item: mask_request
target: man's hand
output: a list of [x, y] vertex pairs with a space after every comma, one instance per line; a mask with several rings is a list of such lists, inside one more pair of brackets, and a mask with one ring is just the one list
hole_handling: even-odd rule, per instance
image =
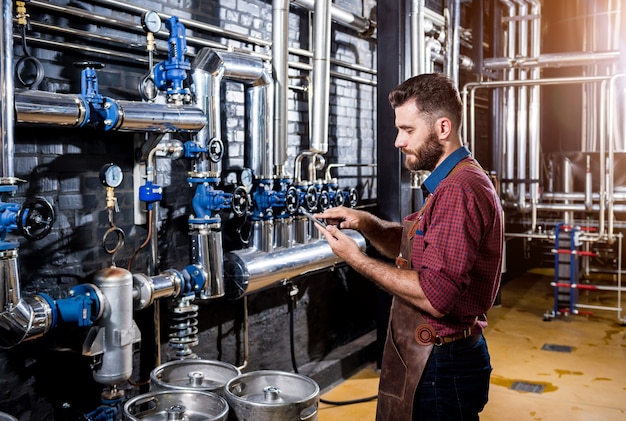
[[355, 241], [340, 230], [334, 225], [329, 225], [325, 228], [315, 225], [325, 238], [330, 246], [333, 252], [347, 263], [351, 265], [355, 264], [358, 258], [364, 255], [361, 249]]
[[322, 213], [315, 214], [314, 216], [319, 219], [324, 219], [330, 225], [335, 225], [339, 228], [344, 229], [352, 229], [362, 231], [367, 223], [368, 219], [370, 219], [372, 215], [367, 212], [341, 206], [330, 208]]

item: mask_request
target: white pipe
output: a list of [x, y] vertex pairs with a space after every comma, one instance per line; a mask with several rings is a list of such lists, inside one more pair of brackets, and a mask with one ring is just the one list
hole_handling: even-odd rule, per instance
[[330, 0], [319, 0], [315, 2], [313, 33], [314, 35], [314, 42], [313, 47], [314, 51], [312, 81], [312, 118], [310, 150], [324, 154], [328, 151], [328, 124], [330, 89], [330, 62], [331, 28], [330, 22], [331, 14]]

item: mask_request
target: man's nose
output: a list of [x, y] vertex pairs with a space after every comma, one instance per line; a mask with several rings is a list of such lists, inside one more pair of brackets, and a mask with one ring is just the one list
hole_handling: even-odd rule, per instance
[[395, 147], [399, 149], [400, 149], [406, 146], [406, 143], [402, 136], [399, 134], [398, 134], [395, 139], [394, 144]]

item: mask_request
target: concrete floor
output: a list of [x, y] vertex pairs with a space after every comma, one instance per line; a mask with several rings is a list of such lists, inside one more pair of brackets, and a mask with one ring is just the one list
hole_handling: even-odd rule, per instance
[[[487, 421], [512, 420], [587, 421], [594, 420], [611, 421], [626, 420], [626, 328], [621, 324], [616, 311], [597, 310], [591, 315], [578, 315], [560, 316], [544, 322], [544, 314], [553, 307], [554, 291], [550, 284], [553, 279], [549, 271], [538, 270], [506, 283], [502, 289], [501, 305], [489, 311], [489, 325], [485, 333], [492, 358], [493, 371], [491, 381], [489, 401], [480, 418]], [[322, 400], [343, 401], [376, 395], [378, 375], [373, 364], [322, 394]], [[340, 406], [336, 406], [320, 403], [317, 421], [373, 421], [375, 417], [376, 400], [370, 402]], [[617, 307], [617, 293], [608, 291], [581, 292], [577, 303]], [[563, 352], [565, 347], [570, 347], [571, 352]]]

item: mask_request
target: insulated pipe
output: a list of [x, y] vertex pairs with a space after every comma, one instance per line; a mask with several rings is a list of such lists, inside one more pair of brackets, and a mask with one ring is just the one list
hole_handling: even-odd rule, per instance
[[1, 169], [0, 180], [0, 184], [14, 184], [14, 110], [13, 106], [14, 102], [14, 81], [13, 58], [13, 26], [12, 22], [13, 10], [13, 1], [9, 0], [3, 0], [2, 7], [2, 29], [0, 32], [0, 48], [1, 52], [0, 63], [0, 81], [2, 85], [0, 92], [0, 128], [1, 134], [0, 149]]
[[[333, 253], [331, 248], [325, 240], [320, 240], [269, 253], [253, 248], [237, 250], [226, 254], [224, 264], [226, 277], [231, 281], [227, 283], [227, 295], [231, 298], [237, 298], [244, 295], [267, 288], [279, 282], [317, 271], [328, 269], [342, 262], [340, 258]], [[365, 239], [359, 232], [351, 230], [344, 230], [343, 232], [357, 242], [360, 248], [364, 251], [366, 244]]]
[[257, 177], [271, 177], [273, 153], [273, 111], [272, 107], [273, 93], [273, 82], [267, 68], [262, 61], [247, 54], [213, 50], [205, 48], [200, 50], [192, 64], [192, 76], [195, 83], [201, 88], [196, 88], [196, 96], [207, 115], [207, 132], [203, 135], [208, 139], [221, 139], [221, 109], [220, 92], [222, 81], [230, 80], [246, 84], [246, 95], [248, 100], [246, 106], [249, 126], [252, 130], [247, 130], [253, 144], [249, 157], [250, 162], [248, 167], [252, 169]]
[[330, 86], [330, 76], [331, 14], [330, 0], [317, 0], [315, 4], [313, 33], [314, 35], [314, 42], [313, 46], [314, 54], [313, 61], [312, 84], [311, 137], [310, 150], [324, 154], [328, 151], [328, 124], [329, 108]]
[[[206, 117], [200, 108], [190, 106], [179, 107], [163, 104], [117, 100], [110, 100], [118, 105], [119, 112], [117, 122], [112, 129], [122, 131], [166, 133], [164, 132], [194, 132], [203, 128], [206, 123]], [[89, 123], [89, 107], [86, 101], [77, 94], [62, 94], [43, 91], [23, 90], [17, 90], [15, 94], [16, 121], [18, 124], [49, 125], [71, 127], [80, 127]]]
[[275, 112], [274, 116], [275, 152], [276, 174], [280, 177], [284, 176], [284, 164], [287, 159], [288, 132], [287, 128], [288, 90], [288, 46], [289, 30], [288, 26], [289, 14], [289, 0], [273, 0], [272, 5], [273, 14], [272, 25], [272, 61], [275, 91]]
[[18, 254], [16, 249], [0, 251], [0, 279], [2, 283], [0, 287], [0, 348], [10, 348], [24, 341], [37, 338], [48, 332], [54, 324], [53, 317], [53, 309], [51, 303], [39, 295], [25, 299], [21, 299], [18, 265]]
[[[331, 16], [334, 21], [358, 32], [362, 35], [371, 35], [375, 28], [376, 24], [369, 19], [354, 14], [333, 4], [330, 7]], [[291, 0], [296, 4], [306, 8], [310, 11], [313, 11], [318, 1], [312, 0]]]

